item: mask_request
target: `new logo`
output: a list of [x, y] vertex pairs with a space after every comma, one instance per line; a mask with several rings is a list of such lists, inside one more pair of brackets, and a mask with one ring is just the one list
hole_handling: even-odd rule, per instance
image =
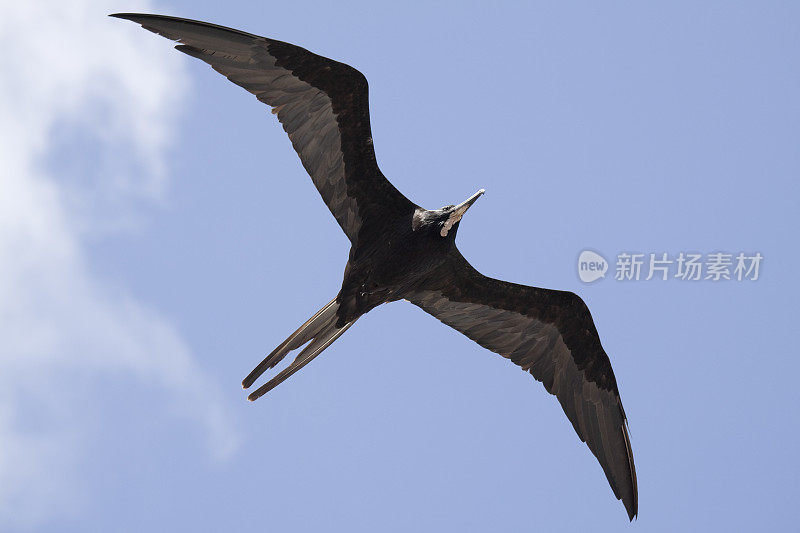
[[585, 250], [580, 253], [578, 260], [578, 273], [580, 280], [586, 283], [590, 283], [604, 277], [608, 269], [608, 263], [604, 257], [595, 252], [589, 250]]

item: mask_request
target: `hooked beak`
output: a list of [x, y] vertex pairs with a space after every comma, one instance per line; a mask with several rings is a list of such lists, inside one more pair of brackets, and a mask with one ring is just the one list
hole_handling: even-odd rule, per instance
[[481, 189], [478, 191], [469, 198], [457, 206], [454, 210], [454, 214], [458, 214], [459, 220], [463, 215], [474, 203], [477, 199], [485, 193], [485, 189]]
[[454, 208], [448, 219], [442, 228], [439, 234], [443, 237], [446, 237], [449, 231], [456, 223], [460, 221], [464, 214], [475, 202], [479, 197], [485, 193], [485, 189], [481, 189], [469, 198]]

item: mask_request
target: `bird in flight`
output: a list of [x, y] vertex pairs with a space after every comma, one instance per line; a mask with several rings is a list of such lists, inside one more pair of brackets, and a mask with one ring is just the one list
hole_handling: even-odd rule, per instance
[[241, 383], [248, 389], [263, 373], [277, 365], [289, 352], [300, 350], [293, 362], [247, 397], [253, 402], [294, 374], [334, 342], [364, 314], [381, 304], [405, 299], [494, 353], [500, 354], [528, 372], [557, 398], [574, 429], [599, 461], [617, 499], [621, 499], [631, 521], [638, 513], [637, 481], [625, 415], [610, 360], [603, 349], [588, 308], [575, 293], [520, 285], [486, 277], [473, 268], [454, 243], [462, 216], [484, 192], [483, 188], [462, 203], [428, 211], [409, 200], [384, 177], [376, 162], [371, 133], [366, 78], [354, 68], [287, 43], [204, 22], [157, 15], [124, 13], [111, 16], [136, 22], [148, 30], [178, 42], [176, 49], [204, 62], [272, 108], [319, 193], [352, 244], [340, 292], [268, 355]]

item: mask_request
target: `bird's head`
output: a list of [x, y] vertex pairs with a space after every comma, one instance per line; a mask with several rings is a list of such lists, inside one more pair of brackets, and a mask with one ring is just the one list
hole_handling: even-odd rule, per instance
[[482, 189], [463, 202], [457, 205], [449, 205], [436, 210], [425, 211], [415, 215], [413, 226], [414, 230], [424, 227], [429, 231], [434, 232], [442, 238], [447, 238], [454, 239], [458, 228], [458, 224], [465, 213], [486, 190]]

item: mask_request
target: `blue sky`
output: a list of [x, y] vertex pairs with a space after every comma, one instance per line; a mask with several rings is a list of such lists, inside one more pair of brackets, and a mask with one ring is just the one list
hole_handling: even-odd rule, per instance
[[[797, 524], [797, 476], [800, 470], [795, 305], [800, 257], [796, 243], [800, 129], [799, 9], [792, 3], [683, 2], [662, 6], [584, 3], [476, 4], [166, 2], [75, 0], [41, 5], [3, 2], [0, 39], [6, 51], [0, 71], [0, 391], [0, 530], [12, 531], [216, 531], [262, 529], [281, 531], [555, 531], [786, 530]], [[373, 136], [381, 169], [403, 193], [429, 209], [459, 202], [481, 187], [488, 190], [461, 224], [457, 244], [482, 273], [520, 283], [575, 291], [587, 301], [614, 368], [629, 421], [639, 480], [640, 518], [630, 526], [596, 461], [577, 438], [554, 398], [528, 375], [408, 304], [384, 305], [368, 315], [303, 371], [252, 405], [238, 383], [261, 358], [338, 291], [348, 250], [346, 238], [325, 208], [275, 118], [252, 97], [200, 63], [173, 51], [168, 41], [105, 14], [120, 11], [149, 11], [212, 21], [297, 44], [357, 67], [370, 81]], [[764, 258], [758, 282], [579, 281], [575, 261], [582, 249], [596, 250], [612, 261], [618, 252], [760, 252]]]

